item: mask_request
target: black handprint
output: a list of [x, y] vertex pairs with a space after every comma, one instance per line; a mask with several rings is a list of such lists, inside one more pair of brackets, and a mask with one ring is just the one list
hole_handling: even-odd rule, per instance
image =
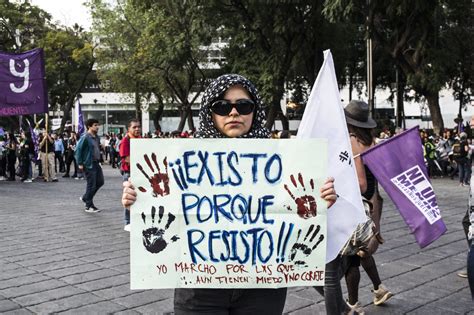
[[[302, 218], [307, 219], [313, 217], [317, 215], [317, 204], [315, 199], [312, 194], [314, 191], [314, 181], [312, 178], [310, 181], [311, 193], [309, 194], [306, 193], [306, 186], [305, 188], [303, 177], [301, 173], [298, 173], [298, 181], [303, 189], [303, 191], [299, 197], [295, 197], [295, 196], [290, 190], [287, 184], [284, 185], [285, 190], [286, 190], [295, 202], [297, 207], [297, 214]], [[290, 175], [290, 179], [294, 187], [298, 189], [298, 187], [294, 175]], [[291, 207], [288, 207], [289, 210], [292, 210]]]
[[[153, 206], [151, 210], [151, 219], [152, 227], [142, 231], [143, 237], [143, 245], [145, 246], [146, 250], [152, 253], [158, 253], [162, 251], [167, 247], [168, 243], [164, 237], [165, 232], [174, 221], [176, 217], [172, 214], [168, 212], [168, 219], [164, 228], [154, 227], [155, 220], [156, 208]], [[160, 225], [164, 214], [164, 207], [159, 205], [159, 210], [158, 225]], [[170, 240], [175, 243], [179, 238], [176, 234]], [[146, 225], [146, 216], [142, 211], [142, 220]]]
[[[150, 170], [154, 173], [151, 178], [144, 170], [141, 164], [137, 163], [136, 165], [139, 169], [149, 181], [153, 190], [153, 196], [156, 197], [159, 195], [162, 196], [168, 195], [170, 191], [169, 186], [168, 165], [166, 156], [164, 159], [163, 163], [165, 167], [165, 173], [161, 173], [160, 168], [157, 162], [155, 153], [152, 153], [151, 157], [153, 161], [156, 168], [156, 174], [154, 168], [150, 161], [150, 160], [147, 154], [144, 154], [144, 158]], [[145, 188], [140, 186], [138, 189], [143, 192], [147, 191]]]
[[[307, 258], [311, 254], [324, 239], [325, 238], [323, 234], [320, 235], [319, 238], [315, 244], [311, 246], [312, 243], [314, 242], [317, 235], [320, 231], [320, 225], [317, 225], [313, 233], [314, 226], [316, 225], [312, 224], [309, 228], [306, 235], [301, 243], [299, 243], [299, 239], [301, 235], [302, 231], [300, 228], [297, 234], [297, 238], [294, 244], [291, 249], [290, 254], [289, 261], [294, 263], [296, 265], [307, 267], [306, 262], [300, 259], [295, 261], [296, 256], [299, 252], [303, 253]], [[306, 242], [309, 236], [312, 232], [313, 232], [307, 244]]]

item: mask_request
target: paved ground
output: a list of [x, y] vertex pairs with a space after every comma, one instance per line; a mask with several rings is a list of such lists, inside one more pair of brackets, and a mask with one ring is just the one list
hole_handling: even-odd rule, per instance
[[[128, 233], [123, 231], [121, 206], [119, 202], [121, 191], [121, 179], [117, 170], [105, 166], [106, 184], [99, 192], [95, 204], [103, 210], [100, 214], [88, 214], [83, 211], [83, 205], [78, 198], [84, 190], [86, 182], [61, 178], [59, 183], [38, 183], [0, 182], [0, 314], [69, 313], [100, 314], [108, 313], [129, 314], [160, 314], [172, 312], [172, 290], [130, 291], [129, 286], [129, 242]], [[466, 208], [467, 188], [458, 187], [457, 182], [446, 179], [438, 179], [433, 181], [442, 213], [448, 228], [448, 232], [433, 244], [422, 250], [418, 246], [389, 199], [385, 197], [382, 232], [386, 242], [379, 250], [375, 256], [383, 283], [396, 295], [384, 306], [375, 307], [372, 303], [369, 281], [363, 271], [360, 289], [360, 300], [366, 307], [366, 314], [474, 314], [474, 304], [471, 300], [467, 280], [457, 277], [456, 273], [465, 267], [467, 246], [460, 222]], [[325, 314], [324, 303], [319, 295], [311, 288], [295, 288], [289, 290], [285, 314]]]

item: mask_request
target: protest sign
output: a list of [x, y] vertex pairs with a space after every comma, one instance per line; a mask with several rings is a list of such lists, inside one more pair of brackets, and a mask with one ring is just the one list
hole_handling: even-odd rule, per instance
[[421, 248], [425, 247], [440, 237], [446, 230], [436, 198], [435, 193], [429, 179], [424, 161], [422, 145], [419, 134], [418, 125], [403, 133], [381, 143], [362, 154], [363, 160], [395, 204], [399, 211]]
[[131, 209], [131, 289], [171, 288], [268, 288], [323, 285], [326, 247], [326, 202], [319, 198], [320, 188], [326, 179], [327, 149], [326, 141], [321, 139], [302, 140], [218, 139], [131, 139], [131, 180], [137, 191], [137, 199]]
[[45, 75], [43, 49], [35, 49], [24, 53], [15, 54], [0, 52], [0, 116], [35, 114], [47, 112], [48, 106], [48, 102]]

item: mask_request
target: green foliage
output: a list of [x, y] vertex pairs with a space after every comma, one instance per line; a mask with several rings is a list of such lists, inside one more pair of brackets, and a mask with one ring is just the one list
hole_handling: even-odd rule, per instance
[[[314, 43], [313, 38], [314, 25], [320, 17], [320, 1], [300, 1], [296, 3], [278, 2], [270, 4], [259, 1], [238, 1], [234, 0], [222, 1], [209, 1], [208, 10], [208, 19], [218, 31], [217, 36], [228, 40], [228, 47], [224, 50], [225, 60], [223, 67], [224, 72], [235, 72], [246, 76], [256, 84], [264, 101], [269, 107], [267, 127], [271, 127], [278, 114], [282, 119], [280, 104], [287, 83], [299, 91], [298, 99], [304, 96], [301, 77], [306, 78], [308, 72], [317, 73], [316, 64], [310, 60], [317, 53], [322, 53], [311, 46], [309, 54], [305, 54], [306, 42]], [[312, 66], [304, 65], [304, 61]]]
[[428, 102], [435, 129], [443, 129], [443, 122], [439, 107], [438, 94], [440, 90], [450, 84], [458, 94], [465, 94], [466, 87], [472, 86], [470, 75], [472, 71], [472, 47], [468, 50], [468, 43], [472, 43], [472, 23], [469, 25], [469, 16], [472, 12], [470, 1], [442, 0], [431, 1], [417, 0], [387, 0], [362, 2], [349, 0], [326, 0], [324, 14], [332, 20], [341, 20], [349, 17], [360, 16], [360, 12], [367, 12], [367, 18], [368, 34], [374, 39], [377, 53], [374, 59], [390, 60], [402, 70], [408, 86], [416, 91], [417, 98], [424, 97]]
[[202, 47], [210, 43], [211, 31], [203, 18], [202, 7], [198, 1], [177, 2], [173, 1], [148, 2], [132, 1], [116, 1], [114, 5], [102, 0], [92, 0], [90, 4], [93, 17], [93, 27], [94, 33], [100, 40], [100, 47], [97, 54], [100, 79], [111, 81], [111, 86], [115, 91], [139, 93], [150, 96], [154, 94], [158, 100], [177, 101], [178, 108], [183, 112], [190, 113], [190, 107], [203, 89], [205, 77], [200, 65], [205, 60], [207, 53]]
[[64, 110], [67, 103], [72, 102], [80, 91], [88, 81], [92, 79], [91, 73], [94, 62], [93, 47], [85, 32], [76, 27], [75, 29], [52, 29], [47, 32], [45, 37], [40, 40], [38, 45], [44, 49], [46, 62], [46, 72], [47, 84], [49, 91], [49, 103], [55, 108]]
[[[37, 7], [32, 5], [28, 2], [23, 2], [19, 3], [8, 0], [0, 0], [0, 51], [10, 51], [27, 50], [34, 48], [39, 40], [44, 37], [48, 29], [51, 27], [50, 22], [51, 16], [46, 12]], [[18, 29], [21, 47], [17, 47], [15, 40], [15, 36]]]
[[142, 74], [135, 58], [137, 43], [145, 24], [145, 20], [140, 16], [125, 3], [121, 1], [112, 6], [109, 1], [93, 0], [88, 3], [92, 16], [93, 21], [92, 26], [93, 34], [98, 44], [95, 55], [97, 59], [97, 74], [103, 85], [108, 90], [113, 90], [119, 92], [137, 92], [137, 83], [143, 84]]
[[450, 27], [443, 27], [440, 31], [440, 36], [443, 41], [443, 51], [449, 56], [450, 62], [445, 64], [446, 70], [448, 74], [448, 85], [453, 89], [455, 98], [460, 101], [460, 111], [468, 104], [473, 93], [474, 87], [474, 81], [473, 77], [474, 69], [474, 26], [472, 16], [474, 8], [471, 1], [467, 0], [447, 0], [442, 2], [446, 23]]

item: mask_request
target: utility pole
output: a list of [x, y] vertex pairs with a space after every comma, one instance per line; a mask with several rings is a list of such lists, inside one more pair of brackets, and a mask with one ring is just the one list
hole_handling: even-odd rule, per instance
[[366, 42], [367, 48], [367, 89], [368, 99], [369, 111], [373, 119], [375, 116], [374, 89], [373, 88], [373, 56], [372, 52], [373, 50], [372, 41], [372, 37], [369, 18], [370, 6], [370, 0], [367, 0], [367, 38]]
[[403, 93], [404, 85], [404, 80], [401, 80], [400, 77], [402, 75], [400, 69], [398, 65], [396, 65], [396, 73], [395, 71], [396, 79], [396, 126], [398, 127], [402, 127], [405, 129], [406, 126], [404, 116], [405, 118], [404, 111]]

